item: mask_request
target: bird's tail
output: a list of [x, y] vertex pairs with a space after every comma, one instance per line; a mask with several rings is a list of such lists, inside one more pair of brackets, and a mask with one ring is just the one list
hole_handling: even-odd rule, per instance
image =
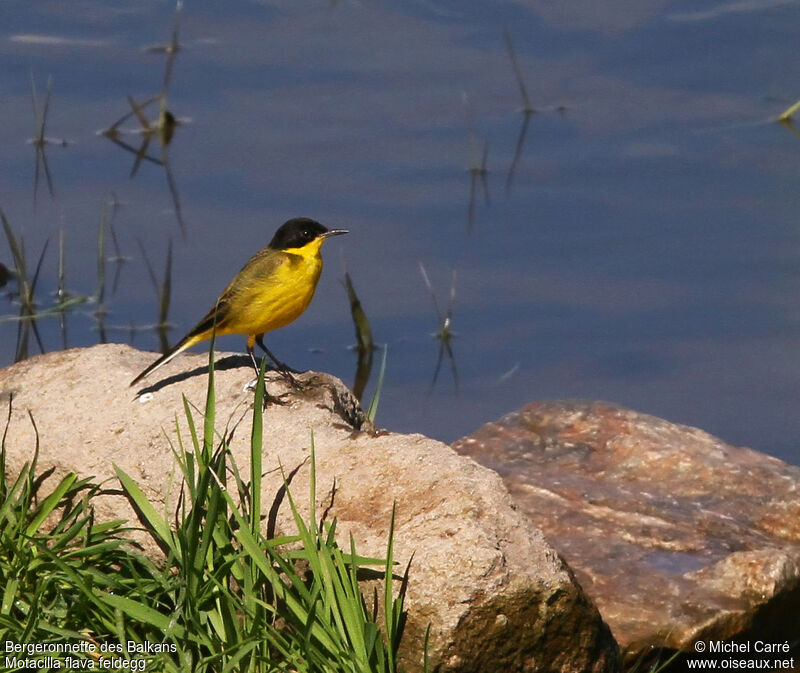
[[202, 340], [195, 335], [190, 334], [179, 342], [176, 346], [156, 360], [131, 381], [130, 386], [134, 386], [149, 374], [168, 362], [181, 353]]

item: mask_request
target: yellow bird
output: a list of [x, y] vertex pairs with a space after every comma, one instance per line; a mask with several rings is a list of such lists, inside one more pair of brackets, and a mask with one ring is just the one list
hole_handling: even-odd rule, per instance
[[185, 350], [211, 337], [215, 327], [217, 335], [234, 334], [247, 334], [247, 350], [254, 365], [258, 369], [253, 350], [257, 342], [280, 369], [286, 369], [263, 344], [263, 333], [286, 326], [299, 317], [311, 303], [322, 269], [321, 245], [330, 236], [346, 234], [348, 230], [336, 229], [330, 230], [310, 218], [294, 218], [283, 224], [276, 232], [269, 245], [258, 252], [250, 259], [222, 293], [216, 304], [199, 323], [168, 352], [151, 364], [131, 382], [132, 386]]

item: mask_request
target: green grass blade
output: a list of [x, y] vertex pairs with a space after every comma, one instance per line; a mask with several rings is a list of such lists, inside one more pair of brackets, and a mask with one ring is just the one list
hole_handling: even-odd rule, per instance
[[[99, 590], [97, 593], [98, 598], [114, 608], [118, 609], [129, 617], [151, 625], [165, 632], [170, 624], [170, 617], [161, 613], [154, 609], [148, 606], [126, 597], [108, 593]], [[182, 627], [172, 625], [172, 631], [174, 635], [183, 636], [184, 632]]]
[[100, 218], [98, 228], [97, 253], [97, 276], [98, 280], [97, 299], [98, 306], [102, 307], [104, 303], [106, 276], [105, 234], [107, 222], [107, 217], [106, 202], [101, 205]]
[[403, 606], [398, 606], [393, 597], [393, 570], [394, 532], [396, 516], [396, 503], [393, 503], [388, 539], [386, 564], [384, 570], [384, 618], [387, 640], [387, 655], [389, 659], [390, 669], [394, 670], [396, 664], [395, 660], [396, 648], [399, 644], [399, 635], [397, 631], [400, 615], [396, 612]]
[[14, 235], [10, 225], [2, 209], [0, 209], [0, 216], [8, 243], [11, 250], [13, 262], [17, 272], [20, 283], [27, 283], [27, 272], [24, 252], [22, 247]]
[[7, 581], [3, 591], [2, 603], [0, 605], [0, 614], [9, 615], [12, 607], [16, 601], [18, 586], [19, 588], [19, 581], [14, 578], [9, 578]]
[[176, 543], [172, 532], [166, 520], [158, 514], [156, 510], [135, 482], [120, 468], [114, 463], [115, 473], [121, 484], [123, 489], [144, 518], [159, 543], [167, 547], [174, 554], [179, 557], [180, 550]]
[[30, 536], [34, 534], [42, 523], [56, 508], [64, 496], [77, 479], [77, 475], [71, 473], [64, 477], [56, 488], [41, 504], [38, 508], [33, 518], [30, 522], [25, 532], [26, 536]]
[[785, 123], [787, 122], [791, 122], [795, 113], [800, 109], [800, 99], [779, 115], [778, 120]]
[[171, 298], [172, 272], [172, 245], [171, 238], [168, 242], [168, 246], [164, 276], [164, 280], [160, 288], [159, 295], [159, 325], [166, 325], [168, 321], [168, 317]]
[[350, 303], [351, 315], [354, 324], [359, 351], [370, 351], [375, 347], [369, 322], [354, 288], [353, 284], [348, 272], [345, 272], [343, 283]]
[[262, 463], [263, 437], [263, 403], [265, 388], [265, 375], [267, 358], [263, 357], [261, 362], [255, 394], [251, 438], [251, 450], [250, 454], [251, 472], [251, 489], [250, 495], [251, 509], [250, 528], [253, 534], [257, 535], [260, 529], [261, 507]]
[[367, 416], [370, 422], [374, 422], [376, 416], [384, 383], [384, 379], [386, 367], [388, 349], [388, 345], [384, 345], [382, 360], [375, 392], [369, 405], [367, 412]]
[[212, 331], [209, 347], [208, 380], [206, 403], [204, 418], [203, 460], [205, 464], [209, 464], [212, 451], [215, 432], [214, 428], [215, 418], [214, 352], [216, 336], [216, 319]]

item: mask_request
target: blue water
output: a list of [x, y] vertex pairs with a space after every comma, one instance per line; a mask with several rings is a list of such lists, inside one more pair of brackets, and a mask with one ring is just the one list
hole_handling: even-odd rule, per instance
[[[294, 325], [267, 337], [271, 349], [295, 367], [326, 370], [351, 383], [355, 368], [354, 337], [341, 277], [349, 270], [378, 342], [388, 344], [387, 372], [377, 421], [392, 430], [423, 432], [448, 442], [534, 399], [581, 397], [614, 401], [800, 463], [800, 219], [800, 137], [772, 120], [800, 96], [800, 9], [797, 2], [459, 2], [186, 2], [181, 13], [178, 52], [168, 90], [168, 109], [189, 120], [178, 128], [167, 152], [187, 233], [184, 241], [162, 167], [146, 160], [129, 179], [135, 156], [96, 134], [130, 111], [127, 95], [141, 102], [162, 86], [166, 57], [142, 48], [169, 41], [174, 21], [173, 3], [32, 3], [10, 0], [0, 7], [0, 84], [2, 95], [0, 204], [15, 232], [23, 234], [30, 267], [49, 236], [38, 292], [43, 309], [56, 286], [58, 230], [65, 229], [67, 287], [89, 295], [97, 288], [97, 234], [102, 202], [116, 196], [113, 225], [125, 262], [113, 291], [114, 262], [107, 262], [107, 338], [155, 351], [156, 295], [136, 239], [144, 244], [157, 275], [162, 275], [168, 240], [174, 249], [170, 340], [175, 341], [203, 315], [235, 272], [290, 216], [305, 215], [352, 232], [325, 245], [326, 266], [313, 306]], [[75, 141], [70, 147], [45, 146], [55, 196], [41, 179], [34, 208], [34, 120], [29, 96], [32, 71], [41, 103], [49, 75], [54, 79], [46, 135]], [[453, 272], [457, 271], [452, 340], [460, 384], [457, 393], [446, 361], [429, 393], [438, 351], [436, 314], [418, 268], [422, 261], [445, 311]], [[523, 122], [522, 100], [503, 35], [508, 28], [533, 107], [514, 176], [508, 176]], [[68, 346], [97, 343], [93, 304], [68, 315]], [[488, 203], [477, 173], [473, 222], [468, 221], [471, 167], [479, 167], [486, 142]], [[0, 322], [0, 365], [13, 362], [17, 324]], [[63, 341], [56, 318], [38, 321], [45, 350], [59, 349]], [[219, 346], [241, 351], [245, 340], [228, 336]], [[14, 315], [19, 308], [3, 297], [0, 315]], [[0, 262], [11, 267], [10, 252], [2, 241]], [[106, 256], [116, 254], [108, 234]], [[156, 138], [149, 153], [160, 156]]]

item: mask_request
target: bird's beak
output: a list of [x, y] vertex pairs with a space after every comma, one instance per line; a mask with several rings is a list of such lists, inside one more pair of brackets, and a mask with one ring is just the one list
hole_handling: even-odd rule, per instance
[[349, 231], [344, 229], [333, 229], [329, 230], [322, 235], [326, 238], [334, 236], [341, 235], [349, 233]]

